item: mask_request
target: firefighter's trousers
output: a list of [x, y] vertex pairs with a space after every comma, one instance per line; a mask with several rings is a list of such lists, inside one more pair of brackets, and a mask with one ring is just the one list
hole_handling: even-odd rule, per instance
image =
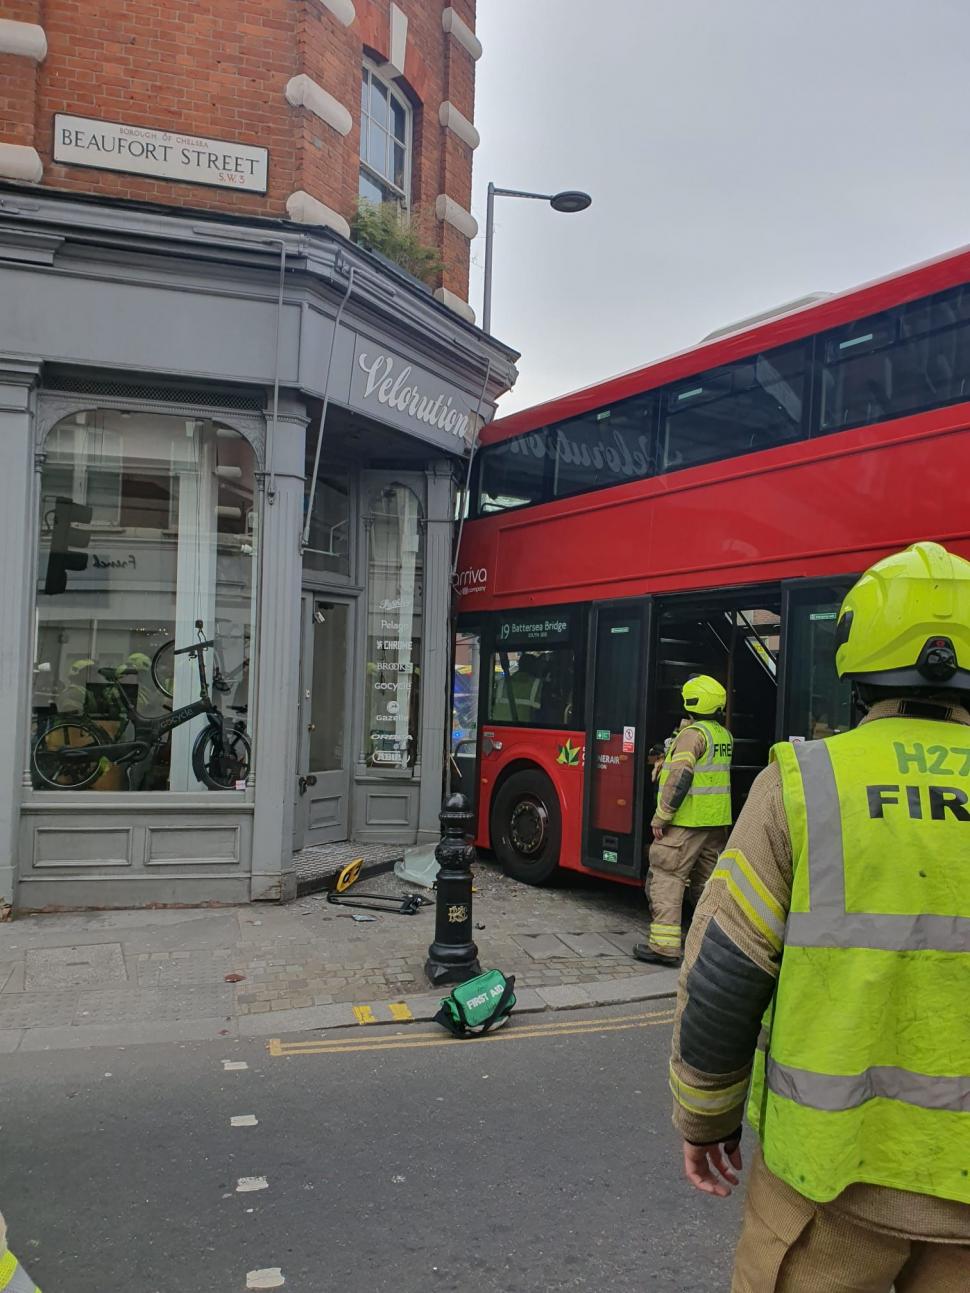
[[661, 842], [652, 842], [649, 851], [649, 871], [647, 894], [651, 915], [648, 944], [652, 951], [676, 961], [681, 955], [682, 937], [682, 911], [685, 889], [689, 888], [695, 906], [727, 842], [728, 827], [683, 827], [674, 825], [667, 828]]
[[730, 1293], [892, 1293], [965, 1293], [970, 1287], [970, 1246], [913, 1240], [869, 1229], [829, 1206], [806, 1199], [768, 1170], [759, 1149], [754, 1156]]

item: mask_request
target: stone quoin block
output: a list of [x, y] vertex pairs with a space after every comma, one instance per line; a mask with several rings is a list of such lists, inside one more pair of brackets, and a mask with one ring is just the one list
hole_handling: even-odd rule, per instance
[[470, 324], [476, 323], [476, 315], [474, 309], [461, 297], [444, 287], [439, 287], [434, 292], [435, 299], [446, 306]]
[[352, 0], [314, 0], [320, 5], [331, 12], [344, 26], [349, 27], [354, 23], [356, 16], [355, 7]]
[[0, 54], [8, 54], [28, 58], [40, 63], [45, 59], [48, 49], [47, 38], [44, 30], [40, 25], [11, 19], [0, 19]]
[[339, 213], [303, 190], [292, 193], [286, 200], [286, 210], [291, 220], [302, 224], [319, 225], [331, 228], [345, 237], [350, 237], [350, 227], [348, 221]]
[[442, 14], [442, 24], [444, 31], [452, 36], [471, 56], [476, 61], [482, 57], [483, 47], [471, 29], [453, 7], [446, 7]]
[[37, 150], [31, 147], [0, 142], [0, 177], [37, 185], [42, 180], [44, 171], [42, 160]]
[[350, 133], [353, 123], [350, 111], [332, 95], [304, 72], [290, 79], [286, 86], [285, 97], [292, 106], [304, 107], [329, 125], [340, 134], [345, 136]]
[[451, 102], [446, 100], [441, 105], [439, 109], [439, 121], [443, 127], [450, 130], [470, 148], [474, 150], [480, 145], [480, 134], [471, 122]]
[[436, 199], [435, 207], [436, 215], [438, 220], [451, 226], [459, 232], [470, 241], [476, 237], [478, 232], [478, 224], [473, 215], [448, 195], [440, 194]]

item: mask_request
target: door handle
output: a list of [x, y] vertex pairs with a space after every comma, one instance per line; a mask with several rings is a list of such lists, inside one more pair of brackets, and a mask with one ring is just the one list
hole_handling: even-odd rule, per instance
[[308, 726], [307, 730], [312, 733], [316, 730], [316, 724], [311, 722]]
[[307, 788], [317, 785], [317, 778], [313, 774], [305, 776], [300, 775], [298, 779], [299, 787], [299, 792], [301, 796], [306, 794]]

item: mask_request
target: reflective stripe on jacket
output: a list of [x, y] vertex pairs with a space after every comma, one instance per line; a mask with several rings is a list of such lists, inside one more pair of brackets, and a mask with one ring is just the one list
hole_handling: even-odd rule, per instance
[[777, 989], [757, 1059], [748, 1112], [761, 1137], [767, 1166], [800, 1193], [819, 1202], [830, 1201], [853, 1183], [863, 1182], [970, 1203], [967, 1146], [970, 1087], [970, 807], [970, 738], [963, 724], [905, 717], [885, 719], [822, 741], [777, 745], [771, 753], [781, 770], [785, 812], [792, 838], [793, 884]]
[[8, 1248], [0, 1257], [0, 1293], [40, 1293], [39, 1289]]
[[[674, 814], [672, 821], [674, 825], [689, 827], [710, 827], [731, 825], [732, 820], [730, 771], [733, 748], [733, 738], [726, 728], [712, 720], [691, 722], [689, 727], [701, 731], [706, 743], [706, 752], [694, 765], [693, 778], [688, 792]], [[669, 749], [660, 773], [659, 788], [661, 793], [668, 778], [677, 765], [676, 740]]]

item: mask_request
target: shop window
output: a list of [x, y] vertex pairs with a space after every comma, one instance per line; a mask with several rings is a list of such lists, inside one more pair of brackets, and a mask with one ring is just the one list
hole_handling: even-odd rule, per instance
[[424, 525], [422, 504], [412, 488], [394, 481], [371, 492], [365, 522], [368, 538], [368, 591], [364, 736], [364, 761], [369, 768], [400, 769], [412, 768], [419, 756], [421, 655], [424, 575]]
[[402, 94], [379, 76], [373, 67], [365, 63], [362, 70], [361, 93], [360, 154], [359, 194], [361, 199], [376, 205], [391, 201], [405, 209], [409, 204], [411, 173], [412, 124], [410, 106]]
[[[42, 476], [30, 766], [34, 788], [47, 791], [163, 791], [202, 792], [244, 788], [250, 774], [249, 681], [252, 634], [255, 548], [254, 456], [248, 443], [235, 432], [207, 420], [103, 411], [80, 414], [59, 423], [47, 438]], [[194, 656], [184, 652], [201, 638], [214, 644]], [[208, 699], [204, 695], [197, 663], [204, 662]]]
[[[352, 478], [347, 472], [321, 470], [317, 479], [307, 545], [302, 558], [305, 571], [338, 576], [344, 579], [350, 578], [352, 553], [351, 506]], [[308, 443], [304, 505], [304, 519], [309, 505], [313, 467], [313, 445]]]

